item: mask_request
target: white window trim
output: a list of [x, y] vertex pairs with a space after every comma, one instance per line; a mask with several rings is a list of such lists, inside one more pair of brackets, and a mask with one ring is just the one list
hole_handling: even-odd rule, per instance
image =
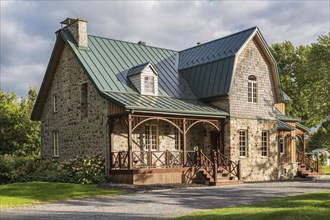
[[[145, 150], [157, 150], [155, 151], [159, 150], [158, 130], [158, 124], [146, 124], [145, 127]], [[156, 132], [155, 137], [156, 144], [155, 148], [152, 148], [152, 143], [150, 143], [150, 147], [147, 147], [147, 139], [148, 139], [150, 140], [148, 141], [152, 141], [152, 129], [150, 129], [151, 127], [155, 127], [156, 128]], [[149, 133], [148, 135], [146, 131], [147, 129], [148, 126], [149, 128]], [[149, 138], [147, 138], [147, 134], [149, 137]]]
[[175, 128], [174, 138], [175, 140], [175, 150], [182, 150], [183, 146], [183, 135], [179, 130]]
[[[240, 129], [242, 130], [239, 130], [239, 158], [244, 158], [248, 157], [248, 131], [244, 129]], [[245, 144], [244, 145], [245, 149], [244, 153], [245, 151], [245, 155], [243, 156], [241, 156], [241, 146], [244, 146], [242, 145], [241, 144], [241, 132], [244, 132], [244, 140]]]
[[[248, 103], [258, 103], [258, 85], [257, 80], [252, 80], [248, 79]], [[251, 85], [251, 102], [249, 99], [250, 91], [249, 93], [250, 83]], [[253, 89], [255, 88], [255, 93]], [[255, 94], [255, 98], [254, 100], [254, 96]], [[256, 78], [255, 75], [254, 77]]]
[[[262, 158], [268, 158], [269, 156], [269, 131], [267, 131], [263, 130], [261, 133], [261, 154]], [[266, 135], [266, 142], [263, 139], [264, 135], [263, 137], [264, 132]], [[263, 155], [264, 151], [264, 149], [266, 147], [266, 155], [267, 156]], [[266, 144], [267, 145], [265, 147], [264, 145], [265, 142]]]
[[[146, 76], [143, 76], [144, 84], [144, 94], [149, 95], [155, 95], [155, 76], [148, 75], [144, 75]], [[145, 79], [146, 77], [151, 78], [152, 78], [152, 91], [150, 92], [151, 91], [146, 91], [146, 79]]]
[[57, 130], [54, 130], [53, 133], [53, 156], [55, 157], [59, 157], [59, 143], [58, 139], [59, 133]]

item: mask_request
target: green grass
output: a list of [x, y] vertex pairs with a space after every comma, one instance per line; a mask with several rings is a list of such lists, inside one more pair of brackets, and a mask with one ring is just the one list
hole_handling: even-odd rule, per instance
[[115, 195], [122, 194], [122, 191], [114, 190], [100, 189], [93, 185], [85, 185], [65, 183], [41, 182], [29, 182], [25, 183], [16, 183], [12, 184], [0, 185], [0, 210], [11, 207], [25, 206], [45, 202], [50, 202], [62, 200], [74, 199], [91, 197], [105, 195]]
[[323, 170], [326, 175], [330, 175], [330, 166], [322, 166], [322, 172]]
[[204, 211], [191, 214], [191, 215], [180, 217], [177, 219], [199, 219], [208, 220], [215, 219], [219, 220], [223, 219], [238, 220], [246, 220], [250, 219], [257, 220], [265, 220], [263, 219], [272, 220], [314, 220], [329, 219], [330, 213], [330, 190], [324, 192], [307, 194], [288, 197], [280, 199], [275, 199], [256, 203], [252, 205], [230, 208], [215, 209], [210, 211]]

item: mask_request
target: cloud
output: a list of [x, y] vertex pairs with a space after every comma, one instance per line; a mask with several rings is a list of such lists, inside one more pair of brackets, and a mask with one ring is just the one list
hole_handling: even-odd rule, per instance
[[193, 46], [198, 42], [205, 42], [255, 26], [258, 26], [269, 44], [288, 40], [297, 45], [304, 44], [309, 44], [316, 41], [318, 35], [329, 33], [329, 1], [196, 1], [192, 2], [180, 1], [42, 1], [0, 1], [1, 7], [1, 84], [3, 89], [7, 91], [15, 91], [19, 96], [26, 95], [29, 86], [40, 86], [55, 40], [54, 32], [60, 28], [59, 22], [67, 17], [78, 18], [86, 18], [88, 22], [88, 30], [90, 34], [134, 42], [141, 40], [146, 41], [150, 45], [178, 50]]

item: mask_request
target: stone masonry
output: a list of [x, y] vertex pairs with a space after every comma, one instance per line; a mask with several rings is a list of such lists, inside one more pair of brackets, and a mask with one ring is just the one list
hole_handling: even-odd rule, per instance
[[[91, 82], [83, 70], [73, 54], [66, 45], [59, 61], [57, 68], [41, 118], [41, 152], [42, 158], [53, 158], [53, 131], [59, 131], [59, 155], [58, 159], [63, 160], [75, 157], [79, 155], [84, 156], [93, 156], [99, 154], [104, 154], [105, 145], [106, 140], [107, 102], [99, 95]], [[87, 117], [83, 116], [81, 109], [81, 89], [83, 83], [87, 83], [88, 99], [88, 108]], [[54, 96], [57, 96], [58, 101], [58, 111], [54, 113]]]
[[[243, 179], [246, 181], [263, 181], [275, 179], [279, 177], [278, 160], [277, 133], [275, 116], [273, 112], [273, 107], [276, 101], [274, 86], [271, 69], [270, 65], [256, 41], [253, 38], [238, 57], [237, 62], [232, 89], [229, 99], [224, 99], [213, 101], [212, 104], [224, 109], [228, 110], [230, 114], [230, 118], [226, 119], [225, 128], [225, 154], [230, 157], [233, 161], [241, 160]], [[248, 103], [248, 75], [254, 75], [257, 79], [257, 103]], [[239, 157], [239, 129], [247, 130], [247, 157]], [[268, 156], [262, 158], [261, 147], [261, 131], [268, 131], [269, 135], [268, 145], [269, 143]]]

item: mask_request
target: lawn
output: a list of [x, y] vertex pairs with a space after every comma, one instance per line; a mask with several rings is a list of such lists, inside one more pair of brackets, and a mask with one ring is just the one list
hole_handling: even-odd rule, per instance
[[82, 198], [105, 195], [116, 195], [124, 193], [123, 192], [115, 190], [98, 189], [95, 185], [85, 185], [65, 183], [37, 182], [28, 182], [26, 183], [16, 183], [12, 184], [0, 185], [0, 210], [11, 207], [25, 206], [45, 202], [50, 202], [62, 200], [75, 199]]
[[238, 220], [246, 220], [250, 219], [257, 220], [280, 220], [284, 219], [291, 220], [313, 220], [330, 219], [330, 190], [324, 192], [307, 194], [288, 197], [280, 199], [274, 199], [262, 202], [259, 202], [252, 205], [232, 208], [225, 208], [199, 212], [178, 218], [183, 220], [188, 219], [201, 219], [205, 220], [215, 219], [219, 220], [223, 219]]
[[322, 172], [323, 170], [326, 175], [330, 175], [330, 166], [322, 166]]

